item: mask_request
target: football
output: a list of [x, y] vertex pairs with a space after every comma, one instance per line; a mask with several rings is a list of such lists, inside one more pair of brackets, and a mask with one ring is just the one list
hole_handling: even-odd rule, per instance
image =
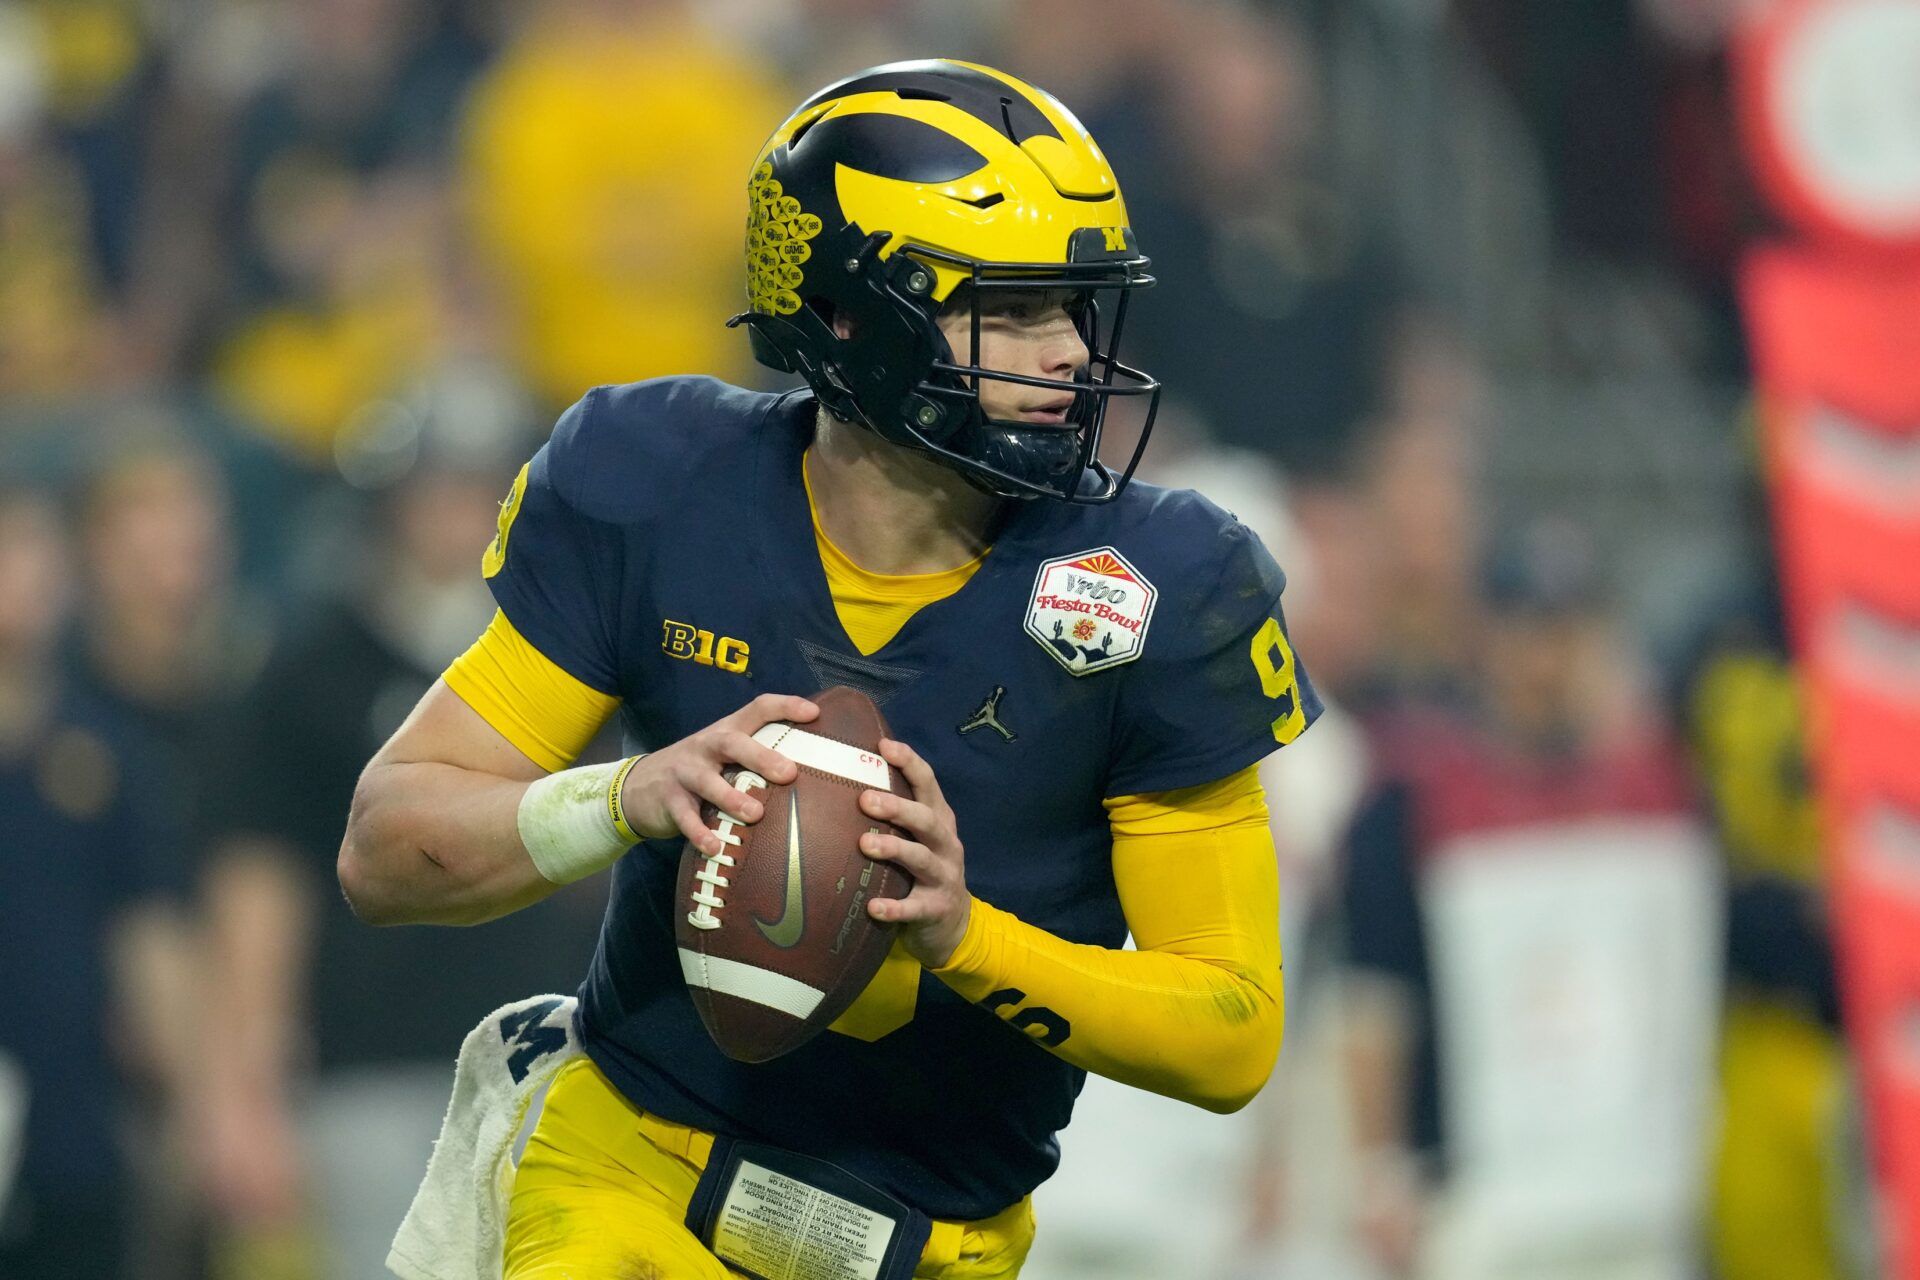
[[731, 783], [764, 803], [764, 817], [746, 826], [707, 806], [702, 817], [727, 843], [718, 856], [683, 846], [676, 901], [678, 957], [693, 1000], [716, 1045], [731, 1058], [744, 1062], [765, 1062], [803, 1045], [847, 1009], [871, 981], [891, 947], [895, 927], [872, 920], [866, 906], [875, 897], [903, 897], [911, 888], [911, 876], [895, 865], [868, 859], [857, 844], [867, 831], [895, 832], [889, 824], [867, 817], [857, 802], [867, 788], [911, 795], [903, 778], [878, 753], [887, 726], [873, 702], [855, 689], [838, 685], [812, 697], [821, 714], [805, 727], [781, 721], [763, 727], [754, 737], [800, 766], [795, 782], [776, 786], [747, 769], [728, 770]]

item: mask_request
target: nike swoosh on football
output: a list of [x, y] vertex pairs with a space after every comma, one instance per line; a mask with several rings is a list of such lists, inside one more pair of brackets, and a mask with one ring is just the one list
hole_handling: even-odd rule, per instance
[[787, 860], [783, 912], [778, 920], [770, 923], [755, 917], [756, 926], [769, 942], [779, 948], [790, 948], [799, 942], [804, 930], [803, 879], [801, 872], [801, 849], [798, 825], [797, 794], [789, 792], [790, 807], [788, 819]]

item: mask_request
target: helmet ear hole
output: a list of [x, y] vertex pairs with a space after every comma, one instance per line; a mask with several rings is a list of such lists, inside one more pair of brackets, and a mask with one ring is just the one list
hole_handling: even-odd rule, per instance
[[832, 303], [824, 299], [816, 297], [807, 300], [806, 304], [815, 314], [824, 328], [842, 341], [850, 340], [858, 335], [858, 326], [856, 318], [845, 310], [836, 308]]

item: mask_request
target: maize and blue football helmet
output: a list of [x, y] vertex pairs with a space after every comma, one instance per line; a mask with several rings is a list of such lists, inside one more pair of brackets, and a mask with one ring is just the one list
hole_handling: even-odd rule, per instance
[[[766, 142], [752, 169], [746, 245], [749, 309], [731, 323], [747, 325], [760, 363], [802, 376], [830, 412], [897, 444], [925, 452], [996, 495], [1097, 504], [1119, 496], [1140, 460], [1158, 403], [1160, 384], [1117, 358], [1130, 294], [1152, 284], [1111, 167], [1083, 126], [1054, 97], [1003, 72], [958, 61], [919, 60], [871, 68], [824, 88], [801, 105]], [[945, 305], [969, 306], [976, 353], [984, 299], [1007, 290], [1063, 291], [1091, 360], [1073, 380], [1027, 376], [959, 362], [935, 321]], [[1069, 392], [1075, 398], [1064, 425], [989, 419], [977, 394], [983, 379]], [[1125, 469], [1115, 474], [1096, 455], [1108, 404], [1117, 396], [1145, 398], [1145, 428]]]

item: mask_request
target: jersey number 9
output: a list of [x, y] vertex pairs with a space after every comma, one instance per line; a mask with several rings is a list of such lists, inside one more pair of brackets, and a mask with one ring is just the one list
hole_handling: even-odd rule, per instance
[[1264, 696], [1279, 702], [1280, 714], [1270, 723], [1275, 741], [1284, 745], [1296, 738], [1306, 725], [1306, 714], [1300, 695], [1295, 654], [1278, 618], [1269, 617], [1253, 638], [1250, 649], [1252, 662], [1258, 672]]

